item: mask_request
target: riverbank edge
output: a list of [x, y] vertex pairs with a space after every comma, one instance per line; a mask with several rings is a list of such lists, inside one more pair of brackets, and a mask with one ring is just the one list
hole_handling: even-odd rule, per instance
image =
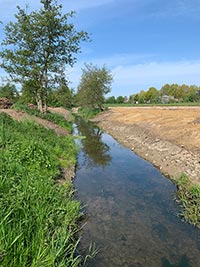
[[[177, 200], [183, 209], [182, 215], [185, 219], [187, 221], [200, 228], [200, 209], [198, 205], [198, 201], [190, 201], [193, 196], [190, 192], [190, 188], [196, 187], [200, 189], [200, 177], [198, 177], [198, 173], [200, 173], [199, 158], [198, 154], [195, 153], [166, 140], [163, 140], [156, 136], [142, 125], [136, 124], [129, 125], [116, 121], [107, 120], [110, 115], [110, 111], [106, 111], [94, 117], [91, 121], [100, 127], [104, 131], [109, 134], [120, 143], [131, 150], [139, 156], [151, 163], [165, 176], [173, 182], [177, 188]], [[188, 178], [190, 182], [188, 187], [180, 186], [180, 178], [184, 175]], [[184, 195], [184, 201], [180, 196]], [[198, 210], [198, 215], [196, 211], [196, 210]], [[187, 215], [189, 211], [190, 215]], [[200, 201], [200, 194], [199, 199]]]

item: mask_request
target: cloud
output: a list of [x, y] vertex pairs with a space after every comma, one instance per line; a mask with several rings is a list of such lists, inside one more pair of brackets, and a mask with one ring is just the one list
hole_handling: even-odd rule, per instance
[[[200, 60], [186, 61], [188, 60], [179, 61], [163, 62], [155, 61], [151, 61], [140, 63], [131, 64], [127, 64], [126, 65], [127, 61], [123, 63], [118, 56], [119, 60], [117, 63], [117, 57], [112, 57], [116, 60], [110, 64], [110, 59], [109, 57], [107, 61], [109, 64], [105, 65], [111, 70], [114, 80], [112, 87], [111, 95], [119, 96], [120, 95], [128, 96], [141, 90], [147, 90], [149, 87], [154, 86], [159, 90], [165, 83], [175, 83], [182, 84], [184, 83], [189, 85], [193, 84], [200, 85]], [[84, 66], [83, 62], [79, 62], [75, 67], [67, 72], [68, 78], [72, 81], [71, 86], [75, 89], [79, 83], [81, 75], [81, 70]], [[95, 65], [95, 62], [101, 62], [101, 59], [96, 59], [92, 61]]]
[[160, 89], [165, 83], [192, 84], [200, 85], [200, 60], [196, 60], [194, 61], [187, 61], [165, 62], [152, 62], [141, 64], [131, 65], [125, 66], [116, 66], [112, 71], [114, 78], [114, 82], [113, 86], [114, 90], [113, 93], [120, 95], [120, 90], [121, 92], [125, 91], [129, 94], [137, 92], [142, 89], [147, 90], [149, 87], [154, 86]]

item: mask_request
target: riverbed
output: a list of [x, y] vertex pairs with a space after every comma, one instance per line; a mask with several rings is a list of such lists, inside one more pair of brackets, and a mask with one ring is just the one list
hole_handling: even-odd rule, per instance
[[98, 253], [94, 260], [89, 262], [89, 266], [102, 267], [195, 267], [199, 266], [200, 260], [200, 231], [182, 220], [180, 215], [181, 211], [175, 200], [176, 194], [176, 189], [172, 182], [162, 175], [153, 165], [137, 156], [129, 149], [124, 147], [109, 135], [104, 133], [99, 128], [78, 119], [75, 133], [84, 136], [84, 139], [79, 139], [77, 144], [80, 149], [78, 157], [78, 162], [74, 184], [77, 198], [81, 201], [86, 217], [86, 224], [83, 228], [81, 235], [82, 236], [79, 248], [80, 254], [86, 254], [90, 242], [95, 243]]

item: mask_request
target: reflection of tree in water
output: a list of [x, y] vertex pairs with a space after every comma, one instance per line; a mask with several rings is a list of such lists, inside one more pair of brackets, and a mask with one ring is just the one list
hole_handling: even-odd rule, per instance
[[86, 137], [86, 138], [82, 140], [83, 149], [82, 147], [82, 149], [88, 157], [84, 159], [87, 161], [87, 165], [89, 166], [93, 166], [98, 165], [105, 166], [111, 161], [111, 157], [108, 152], [109, 152], [110, 148], [108, 145], [102, 142], [102, 131], [98, 128], [93, 126], [88, 123], [87, 123], [80, 118], [76, 119], [77, 128], [79, 132], [79, 134]]

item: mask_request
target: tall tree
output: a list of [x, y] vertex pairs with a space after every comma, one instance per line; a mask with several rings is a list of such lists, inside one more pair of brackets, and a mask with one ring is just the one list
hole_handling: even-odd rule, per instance
[[102, 106], [104, 102], [104, 96], [111, 91], [111, 84], [113, 79], [111, 74], [109, 70], [104, 66], [101, 68], [96, 67], [98, 66], [94, 66], [91, 64], [85, 64], [85, 69], [82, 70], [82, 74], [77, 94], [78, 102], [81, 106], [85, 107], [96, 108], [100, 108], [102, 111], [103, 107]]
[[57, 0], [41, 0], [42, 7], [37, 11], [33, 11], [28, 14], [27, 11], [18, 6], [18, 12], [15, 16], [17, 22], [11, 22], [6, 25], [5, 30], [5, 38], [2, 44], [3, 48], [0, 54], [2, 60], [0, 66], [4, 68], [8, 73], [13, 81], [23, 83], [30, 80], [34, 85], [33, 89], [36, 102], [40, 111], [45, 111], [47, 107], [47, 100], [48, 90], [52, 83], [58, 83], [61, 77], [63, 79], [66, 65], [73, 66], [76, 61], [75, 55], [80, 51], [80, 42], [88, 40], [88, 34], [82, 31], [77, 32], [73, 24], [68, 21], [75, 14], [72, 12], [62, 15], [62, 5], [57, 4]]
[[56, 106], [61, 106], [65, 108], [71, 108], [73, 105], [73, 90], [70, 89], [66, 83], [62, 83], [57, 89], [58, 90], [54, 90], [52, 94], [52, 100]]
[[145, 100], [150, 103], [157, 103], [159, 99], [159, 91], [154, 87], [150, 87], [146, 93], [145, 94]]

